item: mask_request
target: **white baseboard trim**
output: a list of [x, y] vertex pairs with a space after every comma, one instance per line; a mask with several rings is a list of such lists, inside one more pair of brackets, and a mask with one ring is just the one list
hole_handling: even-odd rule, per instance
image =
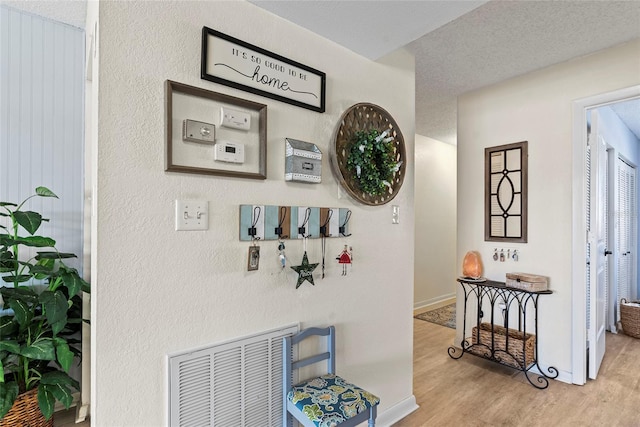
[[76, 411], [76, 417], [75, 422], [77, 423], [84, 422], [87, 418], [89, 414], [89, 404], [84, 404], [86, 405], [78, 405]]
[[376, 419], [376, 426], [381, 427], [389, 427], [399, 421], [419, 408], [416, 402], [415, 396], [411, 394], [411, 396], [403, 400], [379, 414]]
[[452, 293], [450, 294], [442, 295], [431, 299], [414, 303], [414, 315], [427, 311], [442, 307], [451, 303], [455, 302], [456, 297], [456, 293]]
[[[566, 371], [558, 370], [558, 377], [555, 378], [555, 380], [569, 384], [573, 384], [572, 378], [572, 373]], [[535, 373], [533, 374], [541, 375], [540, 370], [536, 367], [538, 366], [533, 366], [530, 370], [530, 372]], [[548, 370], [547, 373], [549, 373]]]

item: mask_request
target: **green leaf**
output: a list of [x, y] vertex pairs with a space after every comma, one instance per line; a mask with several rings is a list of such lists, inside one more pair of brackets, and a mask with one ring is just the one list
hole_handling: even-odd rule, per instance
[[14, 261], [2, 261], [4, 262], [0, 262], [0, 273], [4, 273], [11, 272], [15, 271], [18, 264]]
[[18, 385], [16, 382], [2, 382], [0, 385], [0, 420], [8, 413], [17, 397], [19, 392]]
[[36, 260], [50, 259], [54, 259], [73, 258], [78, 257], [74, 254], [70, 253], [48, 252], [38, 252], [36, 257]]
[[17, 332], [19, 328], [19, 324], [14, 320], [13, 316], [2, 316], [0, 319], [0, 335], [4, 340], [8, 337], [13, 336]]
[[2, 351], [6, 351], [15, 354], [20, 354], [20, 346], [18, 342], [14, 340], [8, 341], [10, 340], [2, 340], [4, 341], [0, 341], [0, 350]]
[[37, 231], [40, 226], [42, 222], [42, 217], [39, 213], [31, 211], [16, 211], [12, 214], [18, 224], [22, 226], [29, 234], [33, 235]]
[[0, 206], [15, 206], [13, 207], [17, 206], [17, 204], [9, 202], [0, 202]]
[[44, 291], [40, 294], [39, 299], [43, 306], [45, 316], [53, 330], [53, 334], [54, 336], [64, 328], [67, 318], [67, 311], [69, 307], [67, 297], [59, 290], [54, 292], [50, 291]]
[[38, 300], [38, 296], [36, 292], [32, 289], [28, 287], [20, 287], [16, 288], [2, 287], [0, 290], [0, 294], [5, 301], [6, 302], [13, 300], [20, 300], [30, 304], [35, 304]]
[[38, 236], [29, 236], [27, 237], [19, 237], [15, 239], [15, 244], [20, 244], [31, 247], [54, 247], [56, 243], [54, 239], [48, 237]]
[[85, 285], [88, 286], [87, 282], [82, 279], [75, 271], [71, 271], [73, 272], [68, 272], [61, 275], [64, 285], [68, 289], [69, 295], [73, 296], [79, 293], [79, 292]]
[[3, 248], [0, 251], [0, 260], [13, 260], [14, 258], [13, 253]]
[[11, 275], [7, 275], [9, 276], [4, 276], [3, 275], [2, 280], [7, 283], [22, 283], [27, 281], [33, 276], [29, 275], [16, 275], [18, 276]]
[[46, 393], [51, 393], [55, 398], [63, 404], [66, 409], [70, 407], [73, 401], [72, 391], [67, 387], [61, 384], [55, 384], [53, 385], [41, 385], [40, 387], [45, 389]]
[[51, 197], [58, 198], [58, 196], [50, 190], [44, 186], [40, 186], [35, 189], [37, 195], [43, 197]]
[[74, 353], [70, 349], [68, 343], [64, 339], [56, 337], [53, 340], [56, 351], [57, 360], [65, 372], [68, 372], [70, 368], [74, 358]]
[[55, 360], [55, 349], [51, 338], [41, 338], [37, 340], [31, 345], [23, 347], [21, 351], [21, 355], [32, 359], [39, 360]]
[[46, 385], [53, 385], [60, 384], [72, 387], [79, 391], [80, 387], [78, 381], [72, 378], [67, 374], [61, 371], [51, 371], [43, 374], [41, 378], [40, 383]]
[[30, 273], [33, 275], [42, 275], [51, 276], [54, 272], [54, 271], [52, 267], [53, 266], [36, 264], [30, 267]]
[[14, 240], [12, 235], [6, 234], [0, 234], [0, 245], [5, 246], [3, 247], [8, 247], [13, 245], [16, 244], [15, 240]]
[[57, 268], [57, 264], [56, 260], [52, 259], [41, 259], [43, 260], [38, 260], [36, 264], [30, 267], [30, 273], [37, 279], [51, 279], [56, 272]]
[[33, 312], [29, 304], [28, 304], [23, 300], [14, 300], [9, 301], [9, 307], [14, 311], [14, 315], [16, 320], [21, 326], [25, 326], [29, 324], [33, 317]]
[[53, 393], [41, 384], [38, 388], [38, 404], [41, 411], [46, 420], [50, 419], [54, 412], [55, 400]]

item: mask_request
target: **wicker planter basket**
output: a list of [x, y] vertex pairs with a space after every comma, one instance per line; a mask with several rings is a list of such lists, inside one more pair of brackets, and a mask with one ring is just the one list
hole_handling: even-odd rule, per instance
[[[494, 358], [504, 364], [519, 369], [526, 369], [530, 364], [534, 362], [535, 350], [535, 335], [511, 329], [507, 329], [498, 325], [493, 325], [494, 354]], [[474, 354], [487, 358], [491, 357], [492, 337], [492, 325], [489, 323], [481, 323], [479, 327], [473, 327], [472, 334], [472, 344], [482, 344], [483, 346], [472, 347], [469, 351]], [[508, 337], [508, 349], [507, 346], [507, 335]]]
[[37, 388], [19, 395], [9, 412], [0, 420], [0, 427], [53, 427], [53, 416], [48, 420], [46, 420], [39, 409], [37, 395]]
[[625, 334], [635, 338], [640, 338], [640, 301], [634, 301], [628, 302], [623, 298], [620, 302], [620, 319], [622, 326], [622, 328]]

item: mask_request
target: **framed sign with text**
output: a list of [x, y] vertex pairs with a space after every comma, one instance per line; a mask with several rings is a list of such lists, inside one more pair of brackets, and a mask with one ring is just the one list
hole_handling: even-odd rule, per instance
[[201, 78], [207, 80], [274, 99], [321, 113], [325, 111], [325, 99], [326, 75], [322, 72], [279, 55], [209, 28], [203, 26], [202, 40]]

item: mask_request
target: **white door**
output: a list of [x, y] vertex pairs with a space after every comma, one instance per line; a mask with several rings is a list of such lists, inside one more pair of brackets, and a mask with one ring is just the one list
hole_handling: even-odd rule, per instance
[[590, 379], [595, 379], [601, 364], [605, 351], [606, 321], [605, 315], [606, 299], [606, 256], [607, 248], [605, 224], [606, 206], [607, 201], [605, 200], [607, 156], [605, 140], [598, 134], [598, 116], [597, 111], [592, 111], [591, 132], [588, 143], [591, 152], [590, 183], [590, 221], [588, 233], [589, 258], [589, 286], [588, 329], [587, 334], [589, 353], [588, 370]]
[[[617, 269], [618, 273], [617, 288], [617, 294], [615, 303], [616, 313], [619, 313], [619, 302], [621, 298], [632, 300], [632, 284], [635, 283], [635, 272], [634, 268], [635, 262], [635, 228], [636, 211], [635, 194], [636, 190], [635, 185], [635, 168], [623, 160], [619, 158], [617, 163], [618, 173], [618, 201], [617, 212], [618, 234], [618, 246], [617, 250], [618, 262]], [[619, 316], [615, 320], [619, 320]]]

